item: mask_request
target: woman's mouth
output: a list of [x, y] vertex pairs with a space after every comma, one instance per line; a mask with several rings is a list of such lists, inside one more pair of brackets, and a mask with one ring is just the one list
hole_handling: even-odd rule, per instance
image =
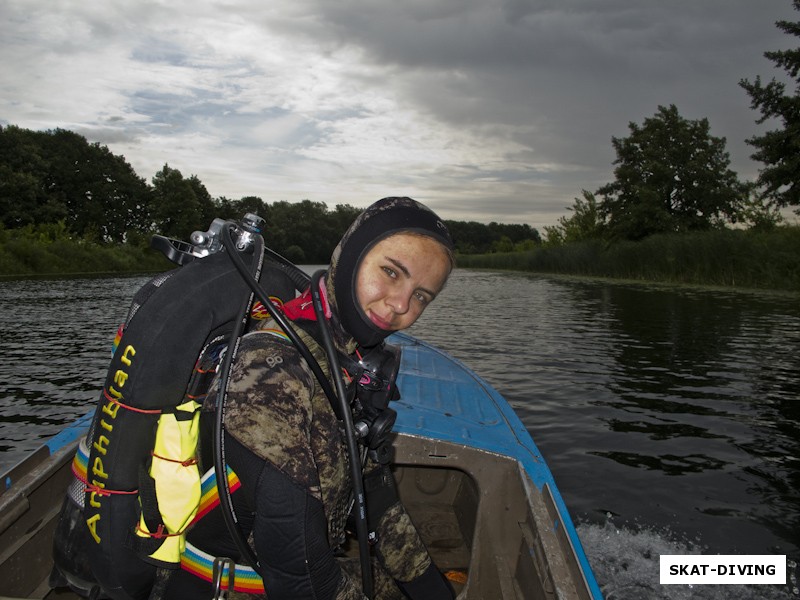
[[387, 330], [391, 331], [393, 328], [391, 321], [383, 318], [375, 313], [371, 311], [369, 311], [368, 315], [371, 322], [377, 327], [383, 330]]

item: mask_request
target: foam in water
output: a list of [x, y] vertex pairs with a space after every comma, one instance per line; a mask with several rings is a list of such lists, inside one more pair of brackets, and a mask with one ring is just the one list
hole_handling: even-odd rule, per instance
[[658, 530], [646, 527], [629, 528], [615, 525], [609, 513], [604, 524], [578, 523], [577, 530], [593, 570], [606, 600], [797, 600], [800, 596], [798, 585], [797, 563], [790, 559], [787, 565], [787, 582], [786, 586], [772, 585], [660, 585], [659, 580], [660, 555], [664, 554], [675, 555], [713, 554], [697, 541], [681, 540], [670, 529]]

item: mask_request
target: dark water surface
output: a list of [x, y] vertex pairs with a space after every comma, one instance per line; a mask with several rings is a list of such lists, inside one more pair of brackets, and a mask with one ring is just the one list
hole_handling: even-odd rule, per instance
[[[800, 297], [637, 285], [461, 270], [411, 332], [451, 352], [495, 386], [512, 404], [547, 459], [574, 520], [607, 599], [655, 598], [799, 598], [795, 565], [800, 559]], [[125, 316], [131, 296], [146, 278], [96, 279], [0, 282], [0, 472], [18, 460], [94, 403], [105, 375], [115, 329]], [[787, 554], [791, 560], [788, 586], [659, 586], [659, 554]]]

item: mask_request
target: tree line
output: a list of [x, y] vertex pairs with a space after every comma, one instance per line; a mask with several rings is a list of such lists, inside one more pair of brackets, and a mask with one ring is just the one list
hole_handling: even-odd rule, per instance
[[[264, 235], [270, 247], [294, 261], [310, 264], [326, 263], [334, 246], [361, 209], [346, 204], [336, 205], [332, 210], [325, 203], [306, 200], [295, 203], [283, 201], [267, 202], [254, 195], [235, 200], [224, 197], [213, 198], [197, 175], [187, 177], [167, 164], [148, 182], [138, 175], [123, 156], [115, 155], [105, 147], [69, 130], [34, 131], [10, 125], [0, 128], [0, 222], [5, 229], [12, 229], [61, 223], [66, 233], [88, 241], [100, 243], [144, 243], [154, 233], [184, 240], [194, 231], [206, 230], [214, 218], [238, 219], [248, 212], [256, 213], [267, 221]], [[447, 221], [459, 253], [484, 253], [529, 248], [541, 242], [538, 230], [525, 224], [512, 224]]]
[[[610, 243], [642, 240], [655, 234], [708, 231], [733, 226], [769, 230], [784, 222], [780, 209], [800, 206], [800, 48], [782, 51], [766, 51], [764, 56], [786, 72], [795, 85], [790, 92], [785, 82], [774, 79], [765, 84], [759, 76], [753, 81], [742, 79], [739, 84], [751, 98], [751, 108], [760, 112], [757, 123], [778, 122], [777, 128], [745, 141], [756, 150], [750, 157], [763, 165], [755, 182], [741, 182], [731, 168], [724, 138], [711, 136], [708, 119], [688, 120], [682, 117], [675, 105], [659, 106], [656, 114], [641, 124], [630, 123], [628, 138], [611, 138], [616, 155], [613, 181], [592, 192], [584, 190], [569, 209], [572, 214], [560, 218], [556, 226], [545, 228], [546, 242], [551, 245], [599, 239]], [[800, 22], [780, 20], [775, 25], [787, 34], [800, 37]], [[800, 10], [800, 0], [793, 0], [794, 10]]]

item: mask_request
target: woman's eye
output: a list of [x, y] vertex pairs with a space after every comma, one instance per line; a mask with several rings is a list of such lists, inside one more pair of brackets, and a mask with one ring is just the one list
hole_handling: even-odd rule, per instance
[[397, 278], [397, 274], [396, 272], [393, 268], [389, 267], [383, 267], [384, 272], [389, 276], [393, 278]]
[[415, 293], [415, 297], [421, 304], [426, 305], [429, 301], [426, 295], [420, 292]]

